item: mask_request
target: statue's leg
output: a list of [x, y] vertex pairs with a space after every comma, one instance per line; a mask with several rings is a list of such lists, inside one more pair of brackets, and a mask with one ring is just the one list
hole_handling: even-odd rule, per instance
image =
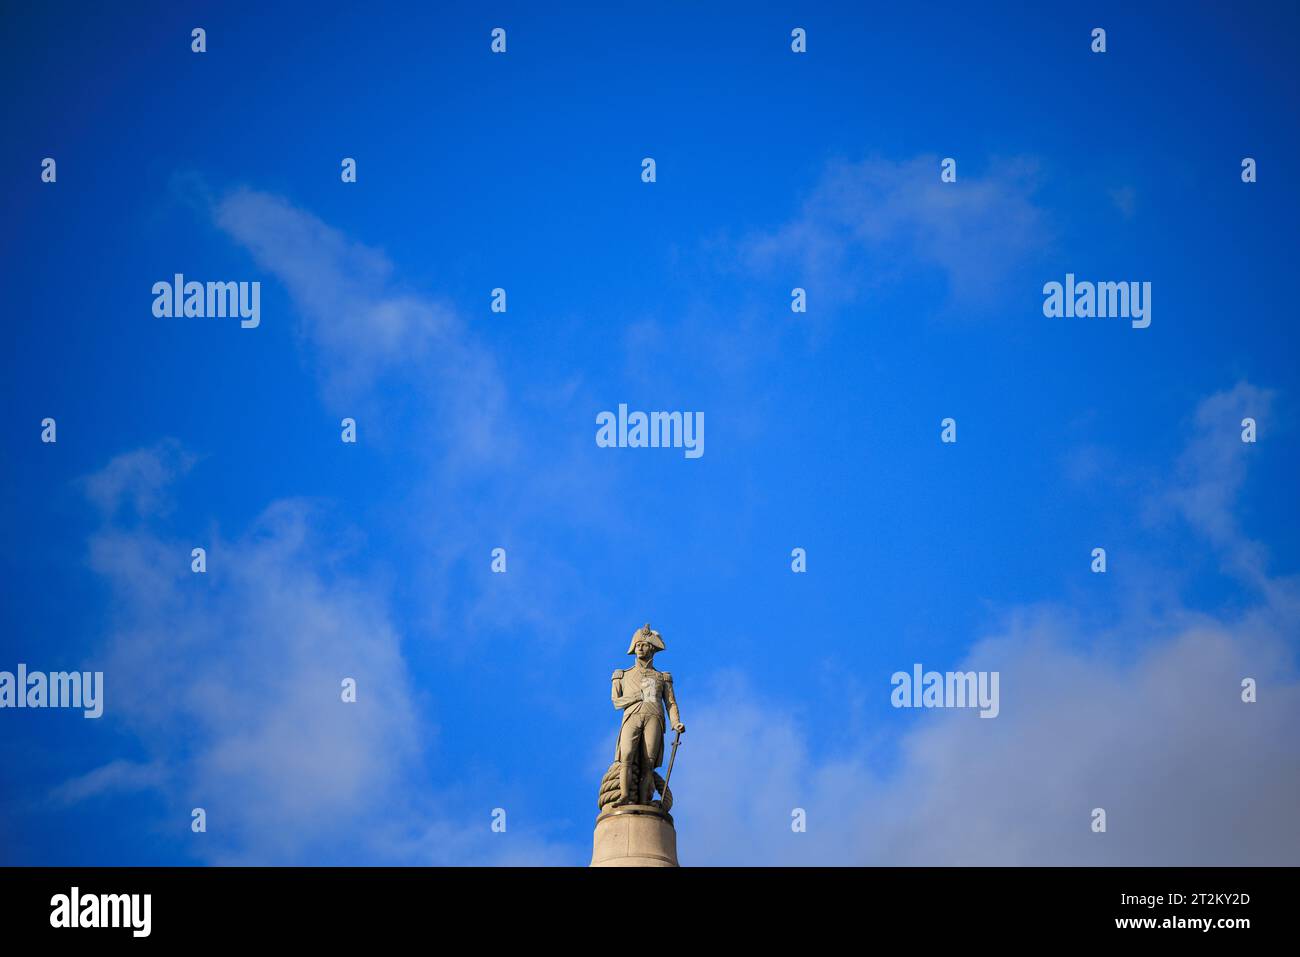
[[634, 799], [632, 777], [635, 764], [638, 760], [642, 747], [641, 723], [638, 716], [634, 716], [623, 723], [620, 733], [620, 753], [622, 757], [620, 768], [620, 793], [616, 805], [631, 803]]
[[641, 748], [639, 752], [642, 772], [639, 784], [639, 803], [647, 805], [652, 803], [655, 789], [654, 770], [661, 758], [664, 726], [662, 718], [657, 715], [651, 715], [645, 719], [641, 740]]
[[625, 752], [620, 768], [620, 793], [615, 806], [631, 803], [630, 795], [632, 788], [632, 761], [630, 756]]

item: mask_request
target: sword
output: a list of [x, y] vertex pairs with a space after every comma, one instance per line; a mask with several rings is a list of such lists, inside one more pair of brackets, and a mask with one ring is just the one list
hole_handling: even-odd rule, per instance
[[681, 731], [675, 731], [675, 738], [672, 745], [672, 750], [670, 756], [670, 761], [665, 775], [663, 792], [659, 802], [662, 810], [664, 801], [668, 790], [668, 785], [675, 760], [675, 755], [681, 739]]

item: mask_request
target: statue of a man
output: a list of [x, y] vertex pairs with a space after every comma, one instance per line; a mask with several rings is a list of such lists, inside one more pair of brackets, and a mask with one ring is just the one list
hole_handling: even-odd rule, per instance
[[632, 668], [615, 670], [612, 677], [611, 697], [614, 707], [624, 711], [616, 748], [615, 762], [618, 767], [618, 796], [615, 805], [634, 803], [649, 805], [656, 789], [655, 769], [662, 765], [664, 751], [665, 713], [672, 729], [679, 733], [686, 731], [680, 718], [670, 673], [657, 671], [653, 666], [654, 654], [665, 649], [662, 637], [647, 624], [634, 633], [627, 654], [636, 656], [636, 663]]

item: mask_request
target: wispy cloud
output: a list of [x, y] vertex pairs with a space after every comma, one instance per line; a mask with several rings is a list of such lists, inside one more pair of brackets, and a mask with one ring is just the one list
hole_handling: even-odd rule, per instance
[[1114, 206], [1125, 220], [1132, 220], [1136, 212], [1137, 194], [1136, 189], [1130, 185], [1109, 190], [1108, 194]]
[[284, 286], [300, 318], [300, 331], [315, 359], [327, 399], [337, 409], [356, 408], [357, 403], [370, 400], [381, 381], [391, 397], [394, 383], [406, 386], [400, 393], [419, 402], [418, 413], [438, 421], [449, 457], [468, 465], [497, 461], [509, 450], [510, 438], [504, 417], [507, 390], [491, 354], [476, 342], [455, 308], [444, 300], [410, 291], [395, 280], [393, 264], [382, 251], [352, 240], [333, 227], [279, 196], [242, 188], [224, 195], [211, 206], [214, 224], [249, 251], [258, 266], [275, 276]]
[[[348, 545], [356, 536], [324, 503], [273, 500], [247, 529], [223, 539], [213, 523], [205, 575], [190, 572], [190, 542], [172, 540], [159, 530], [174, 488], [200, 459], [174, 441], [166, 440], [116, 457], [77, 485], [100, 512], [102, 525], [89, 542], [90, 565], [109, 585], [110, 607], [102, 658], [110, 692], [109, 720], [132, 732], [149, 759], [137, 765], [115, 762], [63, 783], [54, 792], [64, 804], [127, 788], [158, 790], [176, 802], [207, 809], [209, 831], [190, 842], [198, 859], [224, 863], [360, 862], [445, 863], [572, 861], [573, 851], [524, 834], [493, 843], [486, 828], [467, 828], [442, 811], [431, 786], [446, 794], [462, 787], [451, 774], [430, 775], [425, 763], [435, 751], [438, 731], [427, 703], [417, 696], [403, 647], [412, 623], [399, 623], [381, 571], [351, 569]], [[513, 441], [516, 423], [494, 357], [474, 339], [451, 305], [402, 287], [389, 260], [278, 196], [241, 189], [197, 205], [287, 291], [301, 342], [314, 361], [325, 401], [350, 414], [360, 407], [391, 409], [395, 383], [417, 422], [433, 419], [441, 428], [435, 444], [415, 440], [411, 462], [427, 476], [402, 507], [407, 520], [419, 523], [424, 551], [408, 569], [434, 622], [472, 642], [469, 628], [560, 627], [558, 590], [580, 587], [570, 565], [554, 558], [531, 575], [527, 555], [547, 552], [538, 522], [564, 522], [568, 512], [602, 513], [577, 492], [592, 485], [564, 455], [521, 461]], [[508, 545], [513, 559], [509, 577], [487, 574], [489, 546]], [[349, 676], [359, 684], [356, 704], [341, 702], [341, 680]], [[483, 574], [455, 573], [469, 555]], [[516, 494], [522, 480], [535, 492], [527, 499]], [[473, 497], [456, 494], [472, 481]]]
[[1253, 586], [1262, 584], [1266, 577], [1263, 547], [1243, 536], [1235, 508], [1247, 475], [1249, 457], [1259, 454], [1259, 445], [1241, 442], [1242, 420], [1248, 416], [1269, 427], [1275, 394], [1243, 381], [1232, 388], [1209, 397], [1197, 407], [1193, 420], [1194, 436], [1179, 457], [1169, 483], [1152, 498], [1151, 511], [1157, 515], [1173, 511], [1220, 549], [1236, 574], [1244, 574]]
[[980, 175], [960, 165], [957, 183], [941, 183], [939, 156], [920, 156], [903, 162], [874, 157], [857, 162], [837, 161], [829, 164], [794, 218], [774, 228], [749, 235], [740, 245], [741, 259], [753, 269], [767, 272], [780, 265], [807, 277], [806, 286], [815, 287], [819, 297], [834, 301], [852, 300], [888, 281], [914, 277], [918, 269], [936, 269], [945, 279], [955, 300], [986, 302], [1013, 270], [1022, 265], [1051, 239], [1043, 212], [1033, 199], [1040, 179], [1037, 164], [1028, 158], [994, 162]]
[[162, 788], [166, 781], [166, 769], [160, 762], [144, 763], [118, 759], [64, 782], [51, 791], [50, 798], [54, 803], [67, 806], [104, 795], [138, 792]]
[[[837, 744], [809, 741], [790, 712], [731, 697], [696, 714], [691, 729], [703, 749], [681, 768], [682, 792], [692, 794], [693, 816], [682, 815], [683, 842], [701, 864], [1178, 865], [1283, 864], [1294, 862], [1300, 840], [1292, 808], [1300, 781], [1293, 730], [1300, 717], [1300, 689], [1276, 614], [1266, 607], [1240, 619], [1187, 619], [1173, 637], [1158, 642], [1129, 665], [1098, 651], [1076, 652], [1090, 637], [1063, 621], [1059, 610], [1041, 609], [978, 645], [959, 668], [1001, 671], [1002, 714], [989, 722], [970, 712], [894, 713], [886, 731], [904, 730], [898, 766], [888, 774], [877, 773], [872, 755], [844, 744], [872, 729], [846, 729]], [[1240, 702], [1240, 680], [1255, 677], [1262, 691], [1257, 705]], [[1091, 833], [1091, 810], [1099, 806], [1108, 812], [1108, 833]], [[807, 834], [791, 833], [791, 810], [799, 806], [808, 812]], [[887, 674], [874, 680], [879, 694], [889, 693]], [[1130, 628], [1123, 637], [1136, 642], [1147, 637]]]
[[[366, 583], [339, 572], [327, 539], [308, 505], [287, 500], [270, 505], [245, 536], [208, 543], [208, 573], [190, 572], [188, 543], [166, 541], [147, 526], [127, 528], [108, 523], [90, 542], [91, 564], [112, 587], [113, 609], [104, 657], [108, 718], [133, 732], [154, 757], [148, 775], [117, 765], [66, 784], [58, 792], [70, 800], [111, 784], [163, 785], [165, 765], [171, 793], [208, 810], [209, 830], [194, 847], [198, 857], [216, 861], [289, 862], [328, 846], [340, 827], [353, 828], [368, 815], [383, 816], [397, 781], [414, 767], [424, 729], [418, 723], [399, 638], [381, 595]], [[359, 688], [355, 705], [341, 701], [341, 682], [354, 677]], [[139, 472], [152, 477], [166, 467], [159, 463]], [[132, 453], [137, 463], [158, 452]]]
[[87, 498], [106, 516], [111, 517], [128, 504], [137, 515], [154, 515], [166, 513], [172, 505], [166, 493], [172, 481], [192, 467], [198, 457], [184, 451], [176, 441], [164, 440], [151, 448], [136, 450], [115, 456], [104, 468], [82, 480], [81, 487]]
[[[742, 677], [730, 676], [692, 722], [696, 751], [680, 771], [682, 794], [690, 793], [695, 814], [681, 817], [682, 841], [702, 864], [839, 863], [843, 864], [1170, 865], [1290, 864], [1300, 851], [1294, 796], [1300, 792], [1300, 754], [1293, 743], [1300, 718], [1300, 684], [1292, 651], [1300, 590], [1294, 580], [1271, 578], [1255, 605], [1214, 615], [1171, 607], [1159, 617], [1124, 617], [1101, 635], [1080, 624], [1077, 612], [1065, 606], [1040, 606], [1012, 611], [1004, 627], [975, 645], [959, 669], [1000, 671], [1002, 707], [997, 720], [981, 720], [972, 712], [889, 712], [888, 728], [845, 728], [834, 742], [810, 740], [790, 707], [756, 704]], [[1232, 516], [1244, 473], [1238, 431], [1220, 426], [1246, 403], [1258, 409], [1265, 393], [1246, 384], [1208, 398], [1197, 409], [1174, 498], [1212, 547], [1230, 555], [1248, 553]], [[846, 674], [844, 680], [888, 696], [888, 675]], [[892, 760], [864, 743], [902, 733]], [[808, 812], [808, 833], [792, 833], [790, 811], [799, 806]], [[1258, 682], [1259, 701], [1242, 703], [1240, 682], [1249, 676]], [[1260, 565], [1230, 562], [1229, 571], [1251, 577], [1264, 573]], [[1091, 832], [1091, 810], [1107, 811], [1107, 833]]]
[[[53, 787], [50, 800], [65, 806], [112, 794], [153, 790], [187, 815], [174, 829], [185, 830], [191, 806], [206, 810], [207, 833], [188, 835], [189, 855], [216, 864], [375, 863], [409, 864], [540, 863], [575, 860], [576, 850], [533, 833], [495, 841], [481, 814], [472, 826], [448, 811], [442, 797], [465, 789], [454, 770], [430, 768], [440, 732], [428, 703], [418, 693], [388, 596], [375, 579], [348, 572], [350, 532], [338, 528], [322, 507], [291, 499], [274, 502], [240, 535], [208, 541], [206, 574], [190, 571], [189, 543], [166, 539], [147, 512], [128, 524], [108, 515], [89, 543], [90, 563], [110, 587], [110, 612], [100, 656], [108, 692], [104, 721], [132, 736], [147, 761], [114, 760]], [[136, 498], [130, 475], [158, 496], [168, 492], [162, 477], [181, 478], [170, 462], [191, 457], [169, 442], [121, 456], [82, 483], [87, 490], [112, 484], [127, 501]], [[356, 702], [341, 698], [345, 677], [356, 680]]]

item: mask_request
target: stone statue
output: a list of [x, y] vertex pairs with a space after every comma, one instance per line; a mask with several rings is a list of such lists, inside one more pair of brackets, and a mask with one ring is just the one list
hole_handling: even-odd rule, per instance
[[653, 668], [654, 654], [665, 649], [661, 635], [646, 624], [634, 633], [627, 654], [637, 656], [633, 668], [614, 670], [612, 678], [611, 698], [615, 708], [623, 711], [616, 747], [615, 758], [602, 783], [598, 802], [601, 812], [625, 805], [650, 805], [656, 790], [661, 794], [660, 808], [666, 813], [673, 801], [665, 780], [656, 771], [664, 761], [665, 712], [669, 726], [680, 735], [686, 730], [680, 719], [671, 675]]

